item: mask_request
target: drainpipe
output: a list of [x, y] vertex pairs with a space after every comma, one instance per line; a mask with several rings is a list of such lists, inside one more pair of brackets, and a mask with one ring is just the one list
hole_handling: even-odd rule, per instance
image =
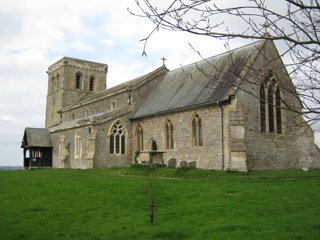
[[223, 171], [225, 166], [224, 151], [224, 111], [223, 106], [220, 102], [219, 106], [220, 108], [220, 117], [221, 123], [220, 121], [221, 127], [221, 170]]

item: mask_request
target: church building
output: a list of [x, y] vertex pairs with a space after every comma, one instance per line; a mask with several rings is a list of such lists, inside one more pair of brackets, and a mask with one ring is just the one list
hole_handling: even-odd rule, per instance
[[[189, 166], [206, 169], [246, 171], [253, 169], [292, 168], [320, 168], [320, 150], [314, 143], [314, 132], [304, 120], [300, 113], [302, 106], [291, 80], [272, 40], [261, 40], [228, 52], [170, 71], [163, 65], [149, 73], [111, 88], [107, 87], [108, 66], [105, 64], [65, 57], [48, 67], [48, 86], [45, 129], [33, 129], [24, 135], [23, 142], [27, 143], [32, 134], [48, 132], [46, 146], [52, 153], [52, 168], [101, 168], [117, 166], [127, 166], [151, 161], [173, 167]], [[31, 155], [25, 162], [32, 167]], [[23, 145], [25, 153], [27, 145]]]

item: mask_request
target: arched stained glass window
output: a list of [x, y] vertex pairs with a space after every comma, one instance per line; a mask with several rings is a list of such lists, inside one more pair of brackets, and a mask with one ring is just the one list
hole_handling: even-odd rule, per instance
[[[282, 118], [281, 96], [282, 96], [280, 84], [275, 77], [273, 71], [269, 71], [260, 87], [260, 131], [265, 132], [281, 134], [283, 133]], [[264, 92], [267, 91], [267, 95], [266, 92]]]
[[265, 93], [264, 84], [261, 84], [260, 91], [260, 128], [261, 132], [266, 132], [266, 119], [265, 102]]
[[276, 130], [278, 134], [281, 134], [282, 132], [282, 127], [281, 110], [281, 96], [280, 89], [278, 86], [275, 94], [276, 96]]
[[273, 99], [274, 94], [273, 91], [273, 87], [270, 83], [268, 90], [268, 112], [269, 128], [269, 132], [274, 132], [274, 107], [273, 101], [274, 97]]
[[192, 126], [193, 140], [193, 145], [196, 146], [198, 145], [198, 137], [197, 137], [198, 135], [197, 122], [195, 118], [194, 118], [192, 122]]
[[125, 154], [126, 144], [125, 128], [124, 127], [120, 120], [117, 120], [113, 125], [111, 129], [110, 136], [110, 154]]

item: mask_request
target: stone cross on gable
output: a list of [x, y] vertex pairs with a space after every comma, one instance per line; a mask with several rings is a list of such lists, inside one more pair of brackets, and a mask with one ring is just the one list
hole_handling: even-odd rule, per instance
[[266, 39], [271, 37], [271, 36], [268, 31], [268, 29], [269, 25], [267, 21], [265, 21], [265, 23], [261, 26], [263, 26], [265, 30], [263, 34], [263, 37], [266, 38]]
[[268, 31], [269, 23], [268, 25], [267, 20], [263, 25], [264, 29], [265, 29], [264, 33], [267, 33]]
[[163, 65], [165, 65], [165, 61], [168, 60], [164, 57], [162, 57], [161, 60], [163, 61]]

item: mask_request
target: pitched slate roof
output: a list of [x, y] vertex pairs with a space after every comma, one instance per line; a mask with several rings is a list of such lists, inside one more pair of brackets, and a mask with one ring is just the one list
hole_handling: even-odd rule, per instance
[[165, 66], [161, 66], [153, 71], [141, 76], [131, 80], [125, 82], [115, 86], [102, 91], [94, 94], [83, 97], [80, 102], [84, 102], [96, 99], [98, 99], [101, 97], [106, 97], [110, 95], [108, 94], [112, 94], [119, 91], [128, 90], [144, 84], [145, 83], [155, 78], [160, 76], [169, 71]]
[[50, 137], [49, 130], [46, 128], [26, 128], [24, 134], [23, 140], [22, 141], [21, 148], [28, 147], [52, 147], [51, 139]]
[[166, 73], [161, 77], [163, 78], [153, 92], [149, 96], [131, 119], [135, 119], [188, 108], [216, 103], [228, 100], [234, 92], [236, 85], [236, 81], [241, 73], [244, 69], [248, 61], [261, 47], [264, 41], [262, 40], [228, 52], [194, 63]]

